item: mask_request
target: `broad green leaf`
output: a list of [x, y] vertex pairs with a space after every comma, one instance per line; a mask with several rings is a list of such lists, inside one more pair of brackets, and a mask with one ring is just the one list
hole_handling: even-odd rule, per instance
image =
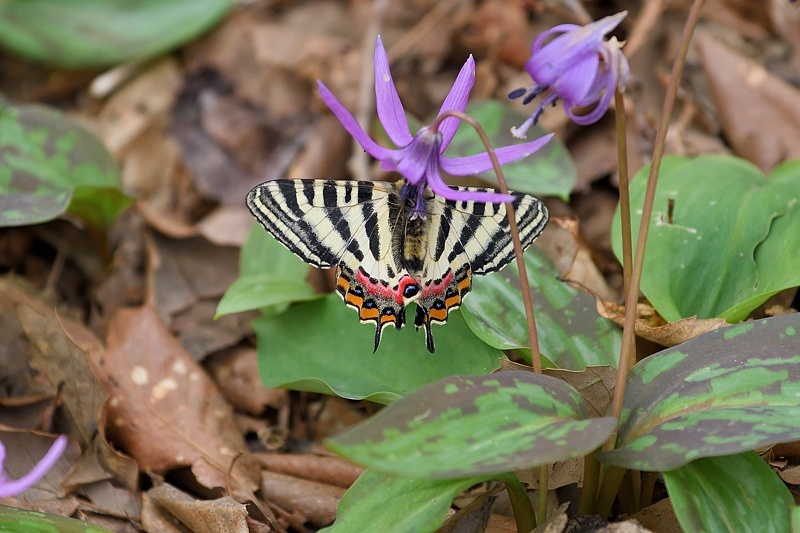
[[682, 344], [648, 357], [633, 368], [628, 379], [616, 450], [600, 453], [598, 458], [605, 463], [639, 470], [660, 471], [677, 468], [699, 458], [734, 454], [772, 444], [800, 439], [800, 347], [800, 314], [796, 313], [727, 327], [706, 333]]
[[689, 532], [726, 533], [736, 531], [750, 531], [783, 533], [789, 531], [790, 506], [794, 503], [790, 491], [767, 464], [752, 451], [736, 455], [699, 459], [677, 469], [663, 473], [672, 506], [683, 530]]
[[587, 419], [585, 405], [579, 393], [561, 380], [527, 371], [508, 371], [480, 377], [452, 376], [426, 386], [407, 395], [370, 418], [341, 434], [326, 441], [326, 445], [338, 454], [378, 472], [398, 476], [443, 479], [503, 473], [584, 455], [603, 443], [617, 424], [613, 417]]
[[0, 3], [0, 45], [29, 58], [65, 67], [101, 67], [153, 56], [167, 51], [190, 40], [208, 29], [227, 13], [234, 2], [227, 0], [6, 0]]
[[[733, 322], [744, 320], [749, 313], [777, 292], [800, 285], [800, 205], [798, 194], [800, 187], [800, 161], [789, 162], [776, 169], [768, 180], [755, 166], [743, 160], [728, 156], [707, 155], [696, 158], [666, 157], [663, 162], [655, 200], [641, 286], [644, 293], [659, 313], [670, 322], [696, 315], [700, 318], [721, 317]], [[633, 221], [634, 242], [638, 231], [648, 168], [644, 168], [631, 182], [631, 203], [634, 214]], [[615, 215], [612, 231], [614, 252], [621, 258], [619, 209]], [[667, 205], [671, 198], [675, 203], [672, 223], [667, 223]]]
[[288, 277], [264, 274], [239, 278], [229, 287], [218, 305], [215, 318], [234, 313], [264, 308], [275, 305], [320, 298], [324, 295], [317, 295], [310, 285], [304, 281]]
[[259, 370], [266, 387], [282, 387], [337, 395], [352, 399], [367, 399], [381, 403], [389, 403], [413, 390], [447, 376], [458, 373], [478, 375], [487, 374], [498, 367], [502, 352], [489, 347], [470, 332], [459, 312], [452, 312], [446, 325], [432, 329], [436, 344], [436, 353], [430, 355], [425, 348], [424, 333], [409, 326], [398, 332], [392, 328], [385, 330], [378, 352], [373, 354], [374, 326], [360, 324], [356, 312], [346, 307], [337, 294], [330, 294], [323, 299], [294, 305], [284, 314], [256, 319], [252, 324], [258, 339]]
[[[541, 352], [556, 367], [580, 371], [590, 365], [610, 365], [616, 368], [621, 340], [621, 330], [609, 320], [598, 315], [594, 298], [558, 280], [558, 270], [535, 244], [524, 254], [533, 303]], [[527, 323], [515, 260], [500, 272], [473, 279], [473, 291], [464, 301], [463, 314], [473, 332], [490, 345], [502, 349], [529, 348]]]
[[472, 486], [487, 480], [485, 477], [445, 480], [429, 480], [392, 477], [367, 470], [358, 479], [347, 492], [339, 503], [336, 520], [332, 526], [323, 530], [330, 532], [377, 531], [384, 532], [402, 531], [423, 533], [436, 531], [445, 520], [453, 499], [459, 494]]
[[44, 533], [110, 533], [109, 529], [67, 517], [20, 509], [0, 505], [0, 531], [9, 532]]
[[[566, 147], [557, 138], [553, 138], [548, 144], [531, 156], [516, 162], [507, 164], [502, 167], [509, 189], [521, 192], [551, 196], [558, 196], [566, 200], [574, 187], [577, 179], [577, 171]], [[529, 116], [495, 100], [488, 100], [470, 103], [465, 111], [482, 125], [495, 149], [502, 147], [527, 142], [513, 137], [510, 132], [512, 127], [521, 125]], [[462, 123], [445, 153], [449, 157], [457, 157], [475, 154], [487, 151], [476, 131], [469, 124]], [[529, 129], [528, 142], [548, 133], [539, 127], [535, 126]], [[493, 169], [480, 176], [496, 186], [497, 181]]]
[[233, 313], [259, 309], [268, 313], [286, 310], [287, 304], [297, 301], [304, 301], [322, 297], [314, 292], [311, 286], [305, 281], [310, 267], [304, 263], [278, 242], [255, 222], [242, 248], [240, 256], [240, 277], [228, 289], [218, 305], [216, 318]]
[[17, 226], [45, 222], [66, 213], [76, 216], [89, 225], [99, 229], [107, 228], [132, 201], [121, 192], [117, 164], [100, 141], [81, 126], [60, 113], [42, 106], [4, 106], [0, 112], [0, 226]]

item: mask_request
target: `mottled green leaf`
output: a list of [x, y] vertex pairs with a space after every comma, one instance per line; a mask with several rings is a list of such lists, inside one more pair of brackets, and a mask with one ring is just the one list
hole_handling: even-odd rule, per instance
[[[758, 168], [743, 160], [728, 156], [706, 155], [697, 158], [667, 157], [663, 162], [655, 199], [641, 288], [660, 315], [672, 322], [695, 315], [701, 318], [721, 317], [733, 322], [745, 319], [749, 313], [777, 292], [800, 285], [800, 206], [798, 199], [800, 187], [800, 160], [784, 163], [767, 180]], [[641, 170], [631, 182], [631, 203], [633, 211], [633, 235], [637, 235], [649, 167]], [[612, 230], [614, 252], [621, 258], [620, 222], [617, 210]], [[668, 199], [675, 201], [673, 222], [667, 223]]]
[[665, 481], [673, 508], [683, 530], [689, 532], [770, 532], [781, 533], [789, 531], [789, 510], [794, 500], [785, 485], [766, 463], [752, 451], [736, 455], [699, 459], [675, 470], [664, 472]]
[[[610, 365], [616, 368], [621, 340], [621, 331], [613, 322], [598, 315], [594, 298], [558, 280], [558, 270], [535, 244], [524, 254], [535, 314], [541, 353], [555, 366], [566, 369], [581, 370], [590, 365]], [[499, 272], [473, 279], [473, 292], [464, 300], [463, 314], [473, 332], [489, 344], [500, 349], [512, 349], [529, 346], [527, 324], [521, 292], [516, 260]]]
[[585, 406], [579, 393], [561, 380], [525, 371], [508, 371], [480, 377], [460, 376], [448, 377], [410, 393], [366, 421], [327, 441], [326, 445], [338, 454], [378, 472], [398, 476], [443, 479], [503, 473], [584, 455], [604, 442], [616, 425], [615, 419], [609, 417], [588, 419]]
[[295, 256], [271, 236], [259, 224], [254, 223], [246, 241], [242, 247], [240, 257], [240, 277], [228, 289], [218, 305], [216, 317], [243, 311], [260, 309], [268, 313], [283, 311], [290, 302], [311, 300], [322, 296], [314, 293], [313, 289], [306, 281], [310, 267]]
[[0, 504], [0, 531], [7, 532], [48, 533], [111, 533], [108, 529], [82, 521], [66, 517], [4, 506]]
[[262, 380], [267, 387], [284, 387], [336, 395], [353, 399], [365, 398], [380, 403], [389, 403], [417, 388], [454, 373], [487, 374], [498, 367], [502, 353], [477, 339], [469, 330], [459, 312], [452, 312], [446, 326], [433, 328], [437, 353], [431, 354], [426, 350], [423, 332], [408, 326], [399, 332], [390, 327], [385, 331], [378, 352], [373, 354], [374, 326], [359, 324], [357, 313], [346, 307], [337, 294], [329, 294], [323, 299], [294, 305], [286, 312], [276, 316], [261, 317], [252, 323], [258, 339], [259, 366]]
[[699, 458], [734, 454], [766, 445], [800, 439], [800, 347], [800, 314], [791, 314], [727, 327], [706, 333], [687, 342], [648, 357], [633, 368], [628, 379], [616, 450], [599, 454], [600, 460], [608, 464], [649, 471], [671, 470]]
[[423, 533], [436, 531], [446, 519], [452, 500], [459, 494], [474, 485], [486, 481], [485, 477], [445, 480], [430, 480], [401, 478], [383, 475], [367, 469], [346, 493], [339, 504], [335, 523], [323, 531], [336, 532], [370, 531], [381, 532], [403, 531]]
[[[509, 189], [522, 192], [551, 196], [558, 196], [566, 200], [574, 187], [577, 177], [577, 171], [566, 147], [557, 138], [553, 138], [550, 142], [533, 155], [522, 160], [504, 165], [503, 170]], [[513, 137], [510, 132], [511, 128], [520, 125], [527, 119], [528, 115], [496, 100], [488, 100], [470, 103], [465, 111], [482, 125], [495, 149], [502, 147], [526, 142]], [[462, 123], [446, 152], [447, 157], [456, 157], [485, 152], [486, 149], [476, 131], [467, 124]], [[547, 134], [541, 127], [534, 126], [529, 130], [527, 142]], [[488, 171], [480, 177], [496, 185], [497, 181], [493, 171]]]
[[120, 191], [120, 182], [116, 163], [99, 140], [81, 126], [60, 113], [42, 106], [4, 106], [0, 112], [0, 226], [17, 226], [45, 222], [67, 213], [82, 219], [86, 224], [102, 230], [112, 223], [118, 214], [133, 201]]
[[66, 67], [100, 67], [153, 56], [167, 51], [190, 40], [209, 28], [227, 13], [234, 2], [230, 0], [32, 0], [4, 0], [0, 5], [0, 44], [17, 53], [33, 59]]

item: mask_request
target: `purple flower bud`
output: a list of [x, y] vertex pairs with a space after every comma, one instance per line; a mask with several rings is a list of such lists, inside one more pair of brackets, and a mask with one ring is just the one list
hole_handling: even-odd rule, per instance
[[[533, 43], [531, 56], [525, 64], [525, 69], [536, 83], [525, 91], [515, 90], [508, 96], [513, 99], [525, 96], [525, 104], [546, 90], [551, 90], [540, 102], [533, 114], [519, 128], [512, 128], [512, 133], [515, 137], [524, 138], [529, 127], [536, 123], [546, 106], [563, 99], [566, 114], [576, 123], [582, 125], [592, 124], [601, 118], [609, 108], [617, 87], [623, 89], [629, 70], [628, 62], [621, 49], [622, 44], [613, 37], [607, 41], [603, 39], [627, 16], [626, 11], [583, 26], [569, 24], [559, 25], [539, 35]], [[592, 111], [584, 115], [575, 115], [572, 108], [595, 105]], [[544, 45], [546, 38], [556, 35]]]
[[16, 480], [9, 480], [4, 473], [3, 467], [6, 456], [5, 448], [0, 441], [0, 498], [14, 496], [23, 492], [38, 482], [54, 465], [62, 455], [68, 443], [66, 435], [61, 435], [54, 441], [49, 450], [42, 460], [29, 472], [24, 476]]
[[[322, 99], [340, 121], [344, 127], [371, 156], [380, 161], [383, 169], [400, 173], [411, 187], [403, 188], [408, 191], [417, 191], [417, 216], [424, 216], [423, 192], [426, 185], [435, 193], [449, 200], [499, 203], [513, 200], [514, 196], [497, 193], [471, 192], [460, 192], [447, 186], [441, 175], [442, 170], [450, 174], [460, 176], [479, 174], [493, 168], [487, 152], [459, 158], [449, 158], [442, 155], [454, 136], [460, 121], [451, 116], [441, 121], [437, 130], [425, 125], [414, 137], [410, 132], [403, 107], [401, 103], [392, 78], [387, 55], [379, 37], [376, 43], [374, 58], [376, 104], [378, 117], [390, 139], [399, 148], [389, 149], [381, 146], [369, 137], [352, 115], [336, 98], [322, 82], [317, 82]], [[441, 107], [439, 115], [451, 110], [461, 112], [465, 109], [470, 91], [475, 81], [475, 64], [471, 55], [460, 72], [454, 84]], [[548, 135], [531, 142], [500, 148], [495, 151], [500, 164], [516, 161], [534, 153], [549, 141], [552, 135]]]

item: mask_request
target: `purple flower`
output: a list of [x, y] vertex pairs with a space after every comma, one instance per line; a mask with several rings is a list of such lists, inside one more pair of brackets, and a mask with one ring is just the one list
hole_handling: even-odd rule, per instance
[[[318, 81], [321, 97], [345, 128], [371, 156], [381, 161], [383, 169], [400, 173], [409, 185], [405, 190], [417, 195], [416, 212], [419, 216], [424, 216], [423, 192], [426, 184], [437, 194], [449, 200], [504, 203], [515, 198], [511, 195], [482, 192], [459, 192], [447, 186], [441, 175], [442, 170], [453, 175], [462, 176], [478, 174], [493, 168], [487, 152], [465, 157], [449, 158], [442, 155], [454, 136], [460, 121], [451, 116], [420, 129], [416, 136], [412, 136], [390, 72], [388, 58], [379, 36], [377, 40], [374, 56], [374, 68], [377, 115], [391, 141], [400, 148], [396, 149], [385, 148], [372, 140], [355, 119], [322, 82]], [[475, 64], [471, 55], [460, 72], [453, 86], [441, 107], [439, 115], [449, 110], [463, 112], [475, 79]], [[500, 164], [516, 161], [535, 152], [550, 140], [551, 134], [531, 142], [502, 148], [495, 151]]]
[[[544, 108], [560, 99], [564, 100], [565, 113], [576, 123], [582, 125], [592, 124], [601, 118], [609, 108], [617, 86], [622, 90], [630, 68], [621, 48], [621, 44], [614, 37], [604, 42], [604, 36], [617, 27], [627, 14], [625, 11], [581, 27], [573, 24], [559, 25], [539, 35], [533, 43], [531, 56], [525, 64], [525, 69], [536, 83], [529, 88], [513, 91], [509, 96], [512, 100], [524, 96], [523, 103], [527, 104], [537, 96], [549, 88], [550, 92], [543, 98], [536, 110], [519, 128], [511, 128], [515, 137], [524, 138], [529, 127], [536, 123]], [[595, 108], [586, 115], [575, 115], [571, 108], [589, 106], [595, 104]], [[543, 45], [544, 40], [553, 35], [557, 36]]]
[[9, 480], [4, 473], [3, 468], [6, 456], [6, 449], [0, 441], [0, 498], [14, 496], [23, 492], [38, 482], [54, 465], [62, 455], [68, 443], [66, 435], [61, 435], [54, 441], [49, 450], [42, 460], [26, 475], [16, 480]]

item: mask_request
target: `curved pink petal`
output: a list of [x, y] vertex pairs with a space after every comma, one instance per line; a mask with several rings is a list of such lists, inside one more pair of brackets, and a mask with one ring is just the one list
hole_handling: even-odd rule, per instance
[[552, 84], [551, 89], [567, 102], [574, 102], [582, 100], [590, 91], [597, 75], [600, 59], [598, 53], [594, 52], [580, 57], [575, 57], [569, 68], [564, 71], [560, 77]]
[[577, 124], [582, 125], [587, 125], [592, 124], [600, 119], [610, 107], [616, 89], [617, 83], [616, 77], [609, 73], [606, 79], [606, 85], [605, 90], [594, 108], [590, 113], [583, 115], [575, 115], [572, 111], [571, 107], [565, 103], [565, 112], [570, 119]]
[[[19, 479], [10, 481], [3, 478], [1, 469], [0, 472], [0, 498], [3, 498], [16, 495], [26, 490], [38, 482], [54, 465], [62, 455], [68, 443], [66, 435], [61, 435], [55, 440], [46, 454], [38, 464], [27, 474]], [[0, 469], [2, 465], [0, 461]]]
[[[458, 75], [452, 87], [444, 101], [438, 114], [440, 115], [444, 112], [449, 110], [461, 112], [465, 110], [470, 93], [475, 81], [475, 63], [472, 55], [470, 55]], [[440, 125], [439, 130], [442, 135], [442, 140], [441, 151], [443, 152], [451, 141], [459, 125], [460, 121], [452, 117], [443, 120]]]
[[497, 203], [512, 201], [516, 198], [512, 195], [505, 195], [499, 192], [496, 193], [486, 192], [462, 191], [449, 187], [442, 178], [436, 165], [430, 165], [427, 174], [427, 184], [434, 193], [448, 200], [457, 201], [467, 201]]
[[391, 75], [389, 61], [385, 49], [379, 36], [376, 43], [374, 55], [374, 79], [377, 114], [380, 121], [390, 139], [398, 146], [404, 146], [410, 143], [413, 137], [410, 132], [404, 110]]
[[539, 34], [532, 44], [532, 53], [534, 54], [538, 52], [542, 47], [544, 40], [552, 34], [557, 33], [564, 33], [578, 30], [580, 26], [573, 24], [562, 24], [554, 27]]
[[[443, 170], [449, 174], [456, 176], [476, 175], [487, 171], [493, 168], [489, 155], [485, 152], [475, 155], [456, 158], [439, 157], [439, 162]], [[494, 150], [501, 165], [522, 159], [534, 153], [540, 149], [551, 140], [554, 135], [551, 133], [533, 141], [521, 144], [504, 147]]]
[[383, 147], [374, 142], [361, 127], [352, 115], [338, 100], [324, 84], [318, 80], [317, 83], [321, 98], [348, 132], [363, 148], [368, 153], [375, 158], [381, 160], [391, 156], [394, 151]]

